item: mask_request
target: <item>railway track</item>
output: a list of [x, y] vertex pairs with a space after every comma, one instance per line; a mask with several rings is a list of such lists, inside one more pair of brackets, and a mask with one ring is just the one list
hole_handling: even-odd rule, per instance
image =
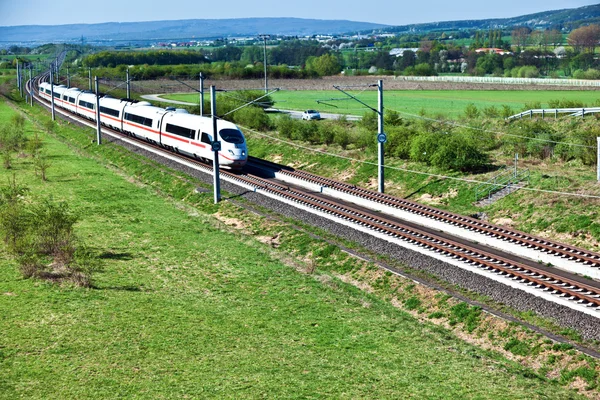
[[[413, 202], [374, 192], [253, 158], [246, 169], [240, 173], [224, 170], [220, 172], [222, 179], [263, 195], [319, 215], [330, 220], [362, 231], [397, 245], [428, 254], [433, 257], [504, 283], [508, 285], [597, 318], [600, 314], [600, 283], [560, 271], [526, 263], [508, 253], [486, 250], [484, 245], [455, 240], [446, 235], [438, 234], [432, 231], [401, 222], [398, 218], [379, 212], [352, 205], [326, 195], [323, 188], [327, 188], [351, 197], [354, 203], [358, 203], [357, 199], [365, 199], [389, 208], [401, 209], [427, 219], [481, 234], [490, 235], [497, 239], [529, 248], [535, 248], [554, 257], [566, 258], [576, 263], [597, 268], [600, 263], [600, 255], [585, 250], [539, 238], [489, 224], [470, 218], [424, 206]], [[134, 142], [147, 150], [205, 172], [212, 173], [211, 166], [178, 154], [168, 153], [162, 148], [130, 137], [103, 127], [103, 131], [120, 140]], [[275, 178], [276, 172], [321, 189], [306, 189]], [[76, 118], [94, 128], [95, 123], [85, 119]], [[66, 110], [59, 111], [66, 115]], [[36, 99], [44, 104], [44, 100]]]
[[[519, 231], [495, 225], [476, 219], [427, 206], [422, 204], [365, 189], [280, 165], [250, 157], [249, 162], [259, 167], [271, 170], [278, 179], [339, 197], [343, 197], [347, 200], [381, 212], [390, 214], [413, 221], [422, 225], [430, 226], [435, 222], [442, 223], [434, 225], [442, 230], [470, 240], [474, 240], [527, 258], [532, 258], [532, 250], [540, 253], [534, 260], [546, 263], [568, 271], [600, 279], [600, 254], [585, 249], [535, 236]], [[526, 249], [526, 253], [518, 250]]]

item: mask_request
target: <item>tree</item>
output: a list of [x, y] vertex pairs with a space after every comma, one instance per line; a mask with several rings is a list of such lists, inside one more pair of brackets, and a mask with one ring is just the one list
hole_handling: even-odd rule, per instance
[[341, 64], [337, 57], [331, 54], [325, 54], [319, 57], [310, 57], [306, 62], [306, 68], [317, 72], [319, 76], [325, 76], [338, 74], [341, 70]]
[[574, 47], [576, 51], [580, 52], [583, 51], [587, 51], [593, 54], [597, 45], [600, 40], [600, 26], [596, 25], [589, 25], [573, 30], [569, 35], [567, 40], [570, 45]]
[[511, 34], [511, 38], [512, 44], [522, 48], [523, 47], [527, 44], [531, 30], [532, 29], [530, 29], [526, 27], [518, 27], [513, 30]]

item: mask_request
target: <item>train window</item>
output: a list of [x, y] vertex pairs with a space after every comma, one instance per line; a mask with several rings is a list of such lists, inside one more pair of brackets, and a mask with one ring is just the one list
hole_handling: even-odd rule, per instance
[[61, 94], [60, 96], [60, 93], [54, 92], [53, 95], [55, 98], [60, 98]]
[[75, 98], [71, 97], [69, 97], [68, 100], [69, 102], [75, 104]]
[[116, 117], [119, 117], [119, 112], [120, 111], [109, 108], [101, 106], [100, 105], [100, 110], [102, 113]]
[[167, 123], [165, 131], [180, 136], [192, 139], [194, 139], [195, 135], [195, 131], [192, 129], [187, 128]]
[[201, 142], [209, 144], [212, 142], [212, 136], [204, 132], [202, 132], [201, 137]]
[[228, 129], [223, 129], [219, 131], [219, 134], [223, 140], [229, 143], [236, 144], [242, 144], [244, 143], [244, 139], [240, 131], [235, 129], [227, 128]]
[[94, 104], [83, 100], [80, 100], [79, 102], [79, 106], [93, 110], [94, 108]]
[[151, 127], [152, 127], [153, 120], [151, 118], [147, 118], [142, 116], [134, 115], [136, 114], [125, 113], [124, 118], [129, 121], [146, 126]]

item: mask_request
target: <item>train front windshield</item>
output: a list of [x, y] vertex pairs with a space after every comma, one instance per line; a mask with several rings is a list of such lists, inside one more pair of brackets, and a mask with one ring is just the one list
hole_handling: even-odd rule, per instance
[[233, 129], [227, 128], [229, 129], [222, 129], [219, 133], [220, 137], [225, 141], [229, 143], [236, 144], [243, 144], [244, 142], [244, 138], [239, 130]]

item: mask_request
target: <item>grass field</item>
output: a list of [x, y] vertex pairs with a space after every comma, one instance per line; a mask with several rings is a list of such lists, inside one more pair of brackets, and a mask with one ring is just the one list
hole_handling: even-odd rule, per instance
[[[56, 128], [56, 139], [44, 136], [52, 165], [45, 183], [34, 176], [29, 158], [18, 158], [12, 171], [0, 169], [0, 185], [14, 173], [20, 183], [28, 185], [32, 193], [66, 201], [81, 216], [75, 232], [96, 251], [103, 263], [103, 272], [96, 275], [94, 289], [82, 289], [23, 279], [13, 261], [0, 254], [0, 399], [93, 398], [303, 398], [326, 397], [361, 398], [579, 398], [578, 394], [501, 355], [466, 343], [448, 330], [419, 320], [379, 298], [329, 276], [304, 274], [281, 261], [295, 252], [285, 248], [283, 254], [256, 239], [232, 232], [214, 218], [215, 214], [241, 213], [229, 202], [213, 207], [212, 196], [195, 193], [198, 183], [108, 144], [98, 147], [93, 144], [92, 130], [65, 126]], [[14, 112], [0, 101], [0, 121], [7, 121]], [[280, 225], [280, 234], [292, 238], [303, 234]], [[34, 119], [47, 120], [47, 112], [27, 110]], [[252, 228], [257, 236], [265, 233], [265, 225]], [[333, 252], [327, 257], [342, 260], [348, 256]], [[28, 135], [39, 129], [28, 122]]]
[[[543, 107], [547, 107], [549, 100], [564, 99], [581, 101], [587, 105], [600, 105], [600, 94], [595, 91], [502, 91], [498, 90], [482, 91], [441, 90], [439, 91], [384, 91], [384, 105], [386, 109], [408, 114], [417, 115], [423, 112], [429, 116], [439, 116], [455, 119], [464, 114], [465, 107], [471, 102], [481, 109], [486, 107], [507, 105], [517, 113], [525, 110], [525, 103], [540, 101]], [[346, 97], [343, 93], [336, 91], [280, 91], [272, 95], [276, 108], [293, 110], [316, 109], [322, 112], [362, 115], [368, 110], [359, 103]], [[361, 92], [349, 92], [372, 107], [377, 109], [377, 95], [375, 90]], [[198, 102], [198, 94], [175, 94], [163, 96], [164, 98], [194, 103]]]

